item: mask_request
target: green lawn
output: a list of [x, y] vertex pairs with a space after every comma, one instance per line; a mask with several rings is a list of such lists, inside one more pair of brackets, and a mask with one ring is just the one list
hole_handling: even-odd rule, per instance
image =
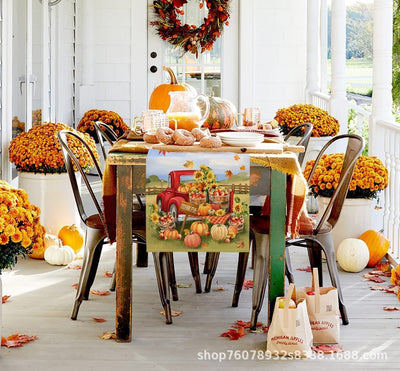
[[[346, 60], [346, 91], [352, 92], [364, 95], [368, 94], [372, 88], [372, 60], [356, 59]], [[330, 87], [331, 75], [331, 60], [328, 60], [328, 84]]]

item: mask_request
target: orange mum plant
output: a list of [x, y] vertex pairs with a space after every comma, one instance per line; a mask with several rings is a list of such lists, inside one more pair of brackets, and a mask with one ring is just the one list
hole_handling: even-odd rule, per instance
[[[61, 173], [66, 172], [65, 165], [60, 145], [57, 138], [58, 131], [63, 130], [69, 130], [77, 133], [82, 136], [94, 153], [98, 159], [96, 144], [89, 134], [79, 133], [66, 125], [61, 123], [47, 123], [47, 124], [35, 126], [27, 132], [23, 132], [11, 141], [9, 152], [9, 160], [15, 164], [18, 171], [40, 173]], [[79, 141], [73, 138], [69, 138], [68, 141], [73, 152], [79, 160], [81, 166], [87, 170], [94, 165], [89, 155]]]
[[296, 104], [298, 105], [293, 105], [287, 108], [279, 109], [276, 114], [275, 119], [278, 123], [280, 130], [284, 135], [297, 126], [304, 123], [311, 123], [313, 126], [312, 137], [330, 136], [334, 136], [338, 134], [339, 130], [339, 123], [337, 119], [327, 113], [328, 112], [310, 104]]
[[[358, 198], [369, 199], [376, 198], [379, 192], [388, 186], [388, 171], [381, 161], [377, 157], [361, 156], [357, 160], [346, 198]], [[338, 185], [344, 157], [343, 153], [323, 155], [314, 173], [312, 178], [309, 182], [312, 193], [316, 196], [331, 197]], [[305, 178], [308, 179], [315, 160], [307, 161], [304, 173]]]
[[21, 189], [16, 189], [4, 181], [0, 181], [0, 270], [14, 267], [18, 257], [25, 257], [32, 249], [43, 245], [45, 231], [39, 220], [40, 210], [37, 206], [30, 204], [28, 198], [27, 193]]
[[115, 132], [120, 137], [129, 127], [123, 120], [120, 115], [112, 111], [92, 109], [86, 112], [79, 122], [77, 129], [78, 131], [90, 134], [97, 142], [98, 140], [96, 131], [94, 125], [96, 121], [100, 121], [110, 126]]
[[[391, 283], [395, 286], [396, 286], [400, 287], [400, 263], [396, 268], [392, 268], [391, 273]], [[400, 290], [398, 290], [397, 293], [398, 300], [400, 301]]]

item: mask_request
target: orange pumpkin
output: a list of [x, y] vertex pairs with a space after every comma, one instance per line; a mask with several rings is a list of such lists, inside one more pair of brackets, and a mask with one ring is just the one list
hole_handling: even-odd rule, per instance
[[181, 239], [181, 235], [179, 233], [176, 229], [172, 229], [170, 230], [165, 230], [163, 236], [165, 240], [170, 239], [170, 240], [175, 239]]
[[230, 225], [228, 228], [228, 235], [232, 237], [232, 238], [236, 237], [236, 236], [238, 232], [238, 228], [236, 226]]
[[193, 223], [192, 224], [190, 228], [191, 231], [200, 235], [201, 236], [206, 236], [209, 234], [208, 225], [205, 223], [201, 221], [197, 221]]
[[368, 230], [362, 234], [359, 238], [364, 241], [367, 245], [369, 250], [369, 256], [370, 254], [369, 260], [367, 266], [370, 267], [375, 267], [379, 262], [383, 258], [387, 252], [389, 248], [389, 242], [385, 236], [381, 233], [377, 231], [373, 230]]
[[199, 235], [199, 234], [191, 232], [190, 234], [186, 235], [184, 239], [184, 243], [187, 247], [191, 248], [195, 248], [201, 245], [201, 239]]
[[63, 245], [67, 245], [71, 247], [74, 251], [76, 254], [80, 251], [83, 246], [84, 242], [84, 235], [81, 229], [75, 225], [74, 224], [70, 226], [66, 226], [62, 227], [58, 234], [58, 238], [61, 240]]
[[199, 205], [197, 213], [200, 216], [207, 216], [209, 212], [212, 208], [210, 204], [206, 203], [204, 203]]
[[188, 193], [188, 187], [185, 185], [179, 185], [177, 191], [180, 192], [184, 193]]
[[170, 97], [169, 92], [174, 91], [192, 91], [195, 95], [197, 94], [194, 88], [187, 84], [186, 83], [178, 84], [176, 77], [172, 69], [168, 67], [163, 67], [163, 69], [169, 73], [171, 81], [169, 84], [161, 84], [154, 89], [150, 97], [149, 104], [149, 109], [160, 109], [166, 112], [170, 104]]

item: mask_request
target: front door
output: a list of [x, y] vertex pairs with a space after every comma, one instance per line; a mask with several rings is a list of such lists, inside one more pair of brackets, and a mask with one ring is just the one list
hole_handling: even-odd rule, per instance
[[[151, 5], [153, 1], [149, 0], [148, 15], [148, 43], [147, 47], [148, 59], [148, 98], [156, 86], [162, 83], [169, 82], [169, 75], [162, 71], [162, 66], [171, 67], [175, 73], [179, 83], [185, 82], [196, 88], [197, 92], [227, 98], [238, 107], [238, 24], [239, 20], [238, 11], [239, 0], [231, 0], [229, 26], [225, 26], [221, 37], [217, 39], [212, 50], [197, 55], [190, 53], [182, 54], [181, 49], [175, 49], [167, 42], [162, 40], [155, 32], [155, 28], [149, 24], [154, 18], [154, 9]], [[182, 18], [182, 24], [188, 23], [199, 26], [207, 12], [206, 7], [199, 8], [200, 0], [189, 0], [184, 6], [184, 14]]]

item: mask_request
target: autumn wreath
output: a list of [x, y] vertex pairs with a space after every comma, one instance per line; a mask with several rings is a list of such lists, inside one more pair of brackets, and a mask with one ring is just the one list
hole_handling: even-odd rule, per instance
[[199, 26], [186, 24], [183, 25], [179, 16], [184, 15], [183, 5], [189, 0], [154, 0], [153, 5], [156, 17], [156, 20], [151, 22], [151, 25], [156, 27], [158, 35], [163, 39], [167, 41], [175, 47], [180, 47], [186, 52], [190, 52], [197, 55], [207, 50], [211, 50], [215, 41], [221, 34], [224, 24], [229, 26], [229, 6], [230, 0], [200, 0], [199, 5], [201, 9], [205, 4], [208, 9], [208, 16], [204, 19], [204, 23]]

